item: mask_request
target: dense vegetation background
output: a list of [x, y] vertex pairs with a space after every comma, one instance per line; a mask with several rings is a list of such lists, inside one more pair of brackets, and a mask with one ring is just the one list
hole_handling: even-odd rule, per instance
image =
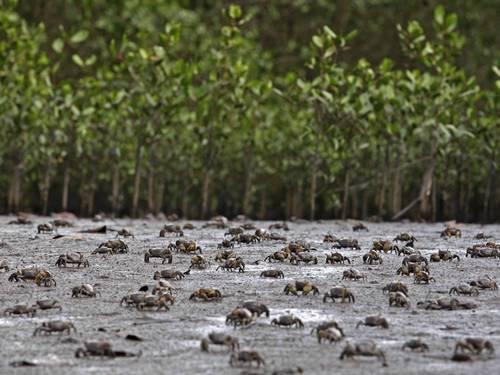
[[322, 218], [367, 218], [373, 215], [386, 219], [406, 217], [430, 220], [492, 221], [499, 219], [500, 203], [499, 165], [500, 43], [498, 30], [500, 2], [485, 0], [443, 1], [444, 7], [431, 0], [410, 1], [388, 0], [248, 0], [244, 1], [204, 0], [0, 0], [0, 212], [27, 210], [46, 213], [68, 209], [84, 216], [100, 211], [136, 216], [149, 212], [174, 212], [194, 219], [219, 213], [231, 216], [240, 213], [263, 219], [291, 217]]

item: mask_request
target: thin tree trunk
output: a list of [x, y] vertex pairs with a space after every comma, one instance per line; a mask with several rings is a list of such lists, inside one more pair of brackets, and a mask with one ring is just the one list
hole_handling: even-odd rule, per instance
[[41, 185], [41, 191], [42, 209], [42, 213], [45, 217], [47, 214], [48, 208], [49, 190], [50, 192], [51, 175], [50, 177], [51, 167], [52, 163], [50, 157], [47, 161], [47, 165], [45, 166], [45, 170], [43, 178]]
[[119, 199], [120, 191], [120, 172], [119, 168], [115, 167], [113, 172], [112, 181], [112, 210], [113, 216], [117, 216], [119, 212], [120, 208], [120, 197]]
[[165, 181], [162, 179], [156, 183], [155, 196], [155, 201], [154, 210], [155, 214], [158, 214], [162, 209], [163, 205], [163, 201], [165, 186]]
[[431, 161], [428, 165], [426, 170], [423, 176], [422, 181], [419, 197], [420, 201], [419, 214], [420, 218], [425, 219], [429, 219], [431, 204], [430, 202], [433, 183], [433, 178], [435, 167], [436, 161], [434, 156]]
[[246, 173], [245, 180], [245, 184], [243, 202], [243, 213], [248, 216], [251, 216], [252, 212], [252, 206], [253, 188], [252, 183], [253, 185], [253, 171], [251, 166], [249, 166]]
[[156, 214], [155, 209], [156, 205], [155, 204], [155, 184], [154, 167], [152, 166], [151, 165], [148, 171], [148, 212]]
[[493, 176], [494, 168], [493, 161], [491, 161], [495, 159], [493, 154], [493, 158], [490, 159], [488, 170], [487, 184], [486, 185], [484, 198], [483, 203], [482, 222], [484, 223], [488, 222], [489, 203], [490, 201], [491, 192]]
[[64, 167], [63, 178], [62, 203], [61, 201], [62, 212], [63, 211], [67, 211], [68, 209], [68, 200], [69, 192], [70, 176], [70, 172], [69, 167], [66, 162]]
[[401, 169], [400, 171], [401, 163], [401, 146], [397, 149], [396, 162], [396, 169], [394, 173], [393, 185], [392, 192], [392, 208], [391, 217], [401, 210], [402, 202], [402, 198], [401, 175]]
[[316, 202], [317, 182], [317, 172], [316, 167], [314, 167], [311, 175], [310, 186], [310, 220], [314, 220], [316, 215]]
[[265, 189], [262, 189], [260, 203], [259, 214], [258, 216], [259, 220], [266, 220], [267, 218], [267, 195]]
[[140, 187], [142, 167], [141, 163], [142, 155], [142, 143], [140, 140], [136, 148], [135, 158], [134, 179], [134, 189], [133, 193], [132, 212], [132, 217], [137, 217], [138, 213], [138, 209], [140, 193]]
[[343, 205], [342, 203], [342, 214], [341, 216], [342, 220], [346, 220], [347, 216], [348, 203], [349, 197], [350, 181], [350, 177], [349, 162], [346, 163], [346, 168], [344, 180]]
[[211, 179], [210, 172], [206, 171], [203, 179], [202, 192], [202, 205], [201, 216], [204, 220], [208, 218], [209, 211], [210, 185]]
[[21, 183], [23, 166], [21, 160], [17, 159], [13, 170], [13, 174], [11, 180], [11, 184], [9, 190], [9, 200], [8, 204], [9, 212], [17, 212], [20, 210], [21, 192]]

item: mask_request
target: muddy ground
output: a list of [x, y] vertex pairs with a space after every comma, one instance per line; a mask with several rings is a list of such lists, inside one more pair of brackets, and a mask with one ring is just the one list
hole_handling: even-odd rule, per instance
[[[13, 269], [36, 264], [46, 268], [56, 276], [57, 288], [38, 287], [30, 282], [11, 283], [6, 280], [11, 272], [0, 274], [1, 310], [20, 302], [33, 303], [40, 298], [57, 298], [63, 307], [62, 312], [51, 310], [39, 312], [34, 318], [0, 316], [0, 373], [27, 374], [160, 374], [238, 374], [245, 370], [230, 368], [228, 352], [218, 347], [211, 353], [200, 352], [200, 339], [212, 331], [224, 331], [239, 338], [242, 349], [259, 350], [267, 365], [255, 373], [271, 373], [276, 370], [301, 366], [306, 374], [388, 374], [423, 374], [437, 372], [441, 374], [496, 374], [500, 366], [500, 355], [465, 364], [450, 361], [455, 343], [460, 338], [475, 336], [489, 338], [500, 352], [500, 295], [498, 291], [485, 291], [473, 298], [479, 305], [478, 309], [466, 311], [424, 311], [416, 308], [416, 301], [444, 296], [453, 285], [485, 275], [499, 278], [498, 260], [465, 258], [465, 247], [480, 242], [472, 237], [480, 231], [500, 237], [500, 226], [463, 225], [461, 239], [440, 239], [441, 224], [384, 223], [368, 224], [370, 232], [353, 233], [348, 222], [292, 223], [289, 232], [283, 232], [289, 240], [306, 239], [318, 247], [319, 264], [299, 266], [287, 264], [252, 263], [283, 247], [285, 243], [273, 242], [236, 246], [236, 251], [248, 263], [244, 274], [215, 271], [216, 244], [224, 238], [224, 229], [196, 229], [185, 233], [186, 238], [197, 240], [213, 264], [207, 271], [194, 271], [182, 281], [175, 281], [177, 303], [167, 312], [141, 312], [133, 308], [120, 307], [119, 301], [128, 291], [153, 282], [154, 271], [169, 268], [185, 271], [190, 265], [190, 255], [174, 255], [173, 265], [161, 265], [156, 258], [148, 265], [142, 260], [145, 249], [166, 245], [176, 237], [159, 238], [158, 233], [164, 222], [139, 220], [106, 221], [98, 224], [87, 220], [77, 220], [74, 228], [58, 228], [59, 234], [68, 234], [105, 224], [114, 228], [129, 228], [135, 235], [135, 239], [125, 239], [131, 250], [129, 254], [104, 257], [90, 254], [101, 242], [113, 238], [115, 234], [84, 234], [82, 239], [66, 237], [55, 240], [48, 234], [36, 235], [36, 223], [47, 222], [49, 218], [36, 218], [33, 225], [6, 225], [13, 217], [0, 217], [0, 259], [7, 259]], [[387, 295], [382, 294], [381, 286], [398, 278], [395, 273], [403, 258], [393, 254], [384, 255], [384, 265], [364, 265], [361, 257], [370, 248], [373, 239], [391, 239], [400, 232], [411, 232], [417, 237], [416, 248], [427, 256], [436, 249], [449, 249], [461, 256], [461, 261], [431, 264], [431, 273], [437, 281], [428, 285], [415, 285], [410, 277], [398, 277], [409, 285], [411, 309], [389, 307]], [[373, 339], [385, 351], [389, 367], [383, 367], [377, 360], [369, 358], [340, 361], [339, 356], [346, 342], [319, 345], [310, 332], [315, 325], [327, 319], [336, 319], [344, 329], [348, 340]], [[329, 245], [322, 243], [323, 235], [329, 232], [340, 237], [357, 237], [363, 251], [341, 250], [346, 255], [355, 259], [353, 267], [367, 273], [368, 282], [340, 282], [342, 273], [350, 265], [325, 265], [325, 255], [331, 251]], [[237, 330], [225, 325], [225, 316], [242, 301], [251, 299], [266, 303], [271, 310], [270, 318], [261, 317], [251, 328]], [[74, 353], [84, 340], [109, 339], [114, 348], [143, 353], [140, 358], [95, 359], [75, 359]], [[79, 331], [69, 341], [67, 335], [33, 336], [33, 331], [42, 322], [55, 319], [71, 320]], [[321, 296], [285, 296], [282, 290], [286, 284], [297, 279], [310, 279], [320, 288]], [[351, 288], [356, 297], [356, 304], [322, 303], [322, 296], [330, 287], [341, 283]], [[58, 269], [54, 264], [59, 254], [79, 250], [88, 257], [91, 267], [83, 269]], [[221, 303], [189, 302], [188, 296], [199, 287], [216, 287], [226, 296]], [[270, 326], [270, 319], [289, 312], [304, 320], [305, 329], [285, 329]], [[71, 299], [71, 288], [82, 283], [97, 284], [102, 296], [92, 299]], [[355, 328], [356, 323], [366, 316], [380, 313], [389, 320], [390, 328]], [[430, 353], [401, 352], [401, 346], [406, 340], [419, 337], [430, 345]], [[279, 267], [285, 274], [285, 279], [259, 279], [260, 271]], [[8, 364], [18, 359], [36, 363], [36, 367], [13, 368]], [[144, 339], [141, 343], [124, 340], [126, 334], [134, 334]], [[257, 226], [267, 228], [270, 222], [256, 222]], [[199, 228], [202, 222], [192, 222]]]

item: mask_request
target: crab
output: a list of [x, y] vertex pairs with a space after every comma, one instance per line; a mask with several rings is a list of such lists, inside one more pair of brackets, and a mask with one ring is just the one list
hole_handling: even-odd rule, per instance
[[36, 303], [38, 309], [42, 310], [55, 309], [59, 309], [59, 311], [62, 311], [62, 308], [58, 301], [54, 299], [47, 299], [43, 300], [37, 300]]
[[241, 228], [245, 230], [256, 230], [258, 229], [254, 223], [244, 223], [240, 225]]
[[216, 268], [216, 271], [220, 269], [231, 272], [237, 269], [239, 273], [244, 273], [245, 269], [245, 264], [242, 258], [241, 257], [238, 257], [234, 258], [230, 258], [226, 260], [224, 264], [220, 265]]
[[251, 311], [245, 308], [236, 308], [231, 311], [231, 313], [226, 316], [226, 325], [233, 324], [234, 328], [238, 327], [239, 326], [247, 326], [253, 323], [253, 315]]
[[30, 266], [32, 267], [25, 268], [18, 270], [10, 275], [8, 279], [9, 282], [14, 282], [12, 281], [19, 282], [20, 280], [24, 281], [29, 280], [35, 280], [35, 278], [37, 274], [41, 270], [40, 268], [35, 266]]
[[193, 292], [189, 298], [189, 300], [200, 300], [200, 299], [206, 302], [211, 301], [220, 301], [222, 298], [222, 294], [219, 290], [211, 288], [201, 288]]
[[427, 265], [428, 264], [428, 260], [422, 255], [420, 253], [417, 253], [404, 257], [402, 261], [402, 265], [406, 265], [409, 263], [416, 263], [418, 264], [423, 263]]
[[373, 241], [372, 248], [373, 250], [378, 251], [382, 251], [385, 253], [390, 253], [395, 252], [399, 254], [400, 251], [398, 246], [393, 244], [392, 243], [391, 241], [387, 240], [375, 240], [377, 241]]
[[461, 238], [461, 231], [459, 228], [453, 227], [447, 227], [441, 232], [440, 236], [443, 237], [447, 238], [452, 237]]
[[239, 352], [234, 352], [231, 356], [229, 362], [232, 368], [233, 367], [234, 367], [241, 363], [247, 363], [251, 365], [255, 362], [258, 368], [261, 365], [265, 365], [265, 362], [258, 352], [254, 351], [237, 351]]
[[269, 233], [264, 229], [258, 229], [255, 231], [255, 235], [263, 240], [283, 241], [286, 242], [287, 240], [286, 236], [284, 236], [278, 233], [274, 232]]
[[122, 304], [125, 303], [127, 307], [128, 306], [137, 305], [144, 300], [147, 295], [147, 293], [143, 292], [138, 292], [134, 293], [130, 293], [123, 297], [120, 302], [120, 306], [124, 305]]
[[197, 228], [191, 223], [185, 223], [182, 228], [182, 229], [187, 230], [193, 230]]
[[408, 296], [408, 287], [403, 283], [399, 281], [394, 281], [385, 285], [382, 289], [383, 293], [390, 292], [400, 292]]
[[407, 348], [413, 351], [418, 351], [422, 352], [429, 351], [429, 346], [424, 342], [420, 339], [410, 339], [412, 340], [407, 341], [403, 344], [401, 349], [404, 351]]
[[275, 261], [279, 262], [283, 262], [290, 257], [290, 251], [286, 251], [280, 250], [264, 258], [264, 261], [273, 262]]
[[154, 280], [165, 279], [169, 279], [180, 280], [190, 273], [190, 270], [183, 272], [172, 270], [163, 270], [159, 271], [155, 271], [153, 278]]
[[228, 228], [227, 232], [225, 234], [224, 232], [224, 236], [234, 236], [239, 235], [244, 233], [244, 229], [240, 227], [234, 227], [232, 228]]
[[409, 243], [405, 245], [397, 250], [397, 255], [399, 256], [402, 254], [408, 256], [415, 254], [418, 254], [419, 252], [415, 250], [411, 243]]
[[449, 295], [453, 294], [452, 293], [472, 296], [473, 295], [477, 296], [478, 294], [479, 296], [479, 289], [470, 285], [466, 283], [462, 283], [452, 288], [449, 291]]
[[326, 329], [321, 330], [317, 330], [317, 335], [318, 343], [321, 344], [323, 339], [324, 340], [331, 342], [330, 343], [334, 342], [335, 343], [341, 341], [344, 337], [343, 333], [339, 330], [335, 328], [331, 327]]
[[342, 263], [343, 265], [346, 261], [349, 264], [351, 264], [351, 260], [346, 256], [345, 256], [338, 252], [332, 252], [332, 253], [326, 256], [326, 264]]
[[72, 290], [72, 298], [77, 298], [83, 296], [93, 298], [91, 297], [95, 297], [99, 294], [100, 296], [100, 292], [96, 291], [92, 285], [88, 284], [82, 284], [81, 286], [73, 287]]
[[99, 247], [97, 248], [91, 252], [92, 255], [101, 254], [105, 254], [114, 255], [115, 253], [115, 252], [112, 248], [104, 247]]
[[325, 243], [330, 243], [337, 242], [339, 239], [335, 236], [329, 233], [325, 235], [324, 234], [323, 241]]
[[452, 254], [451, 251], [447, 250], [439, 250], [439, 251], [430, 255], [430, 261], [433, 262], [448, 261], [452, 261], [453, 259], [457, 259], [457, 261], [460, 261], [460, 257], [456, 254]]
[[311, 330], [311, 334], [315, 333], [314, 332], [318, 333], [319, 331], [326, 330], [330, 328], [334, 328], [338, 330], [342, 335], [343, 336], [345, 336], [343, 330], [335, 320], [331, 320], [327, 321], [324, 321], [321, 323], [316, 327], [315, 327]]
[[189, 268], [204, 269], [208, 268], [209, 266], [209, 262], [201, 255], [193, 255], [191, 259], [191, 264]]
[[168, 303], [170, 302], [171, 305], [173, 305], [175, 301], [175, 297], [168, 294], [160, 294], [156, 295], [146, 295], [140, 302], [135, 305], [138, 310], [143, 310], [146, 308], [152, 308], [157, 307], [157, 311], [161, 310], [163, 307], [167, 312], [169, 309]]
[[170, 243], [169, 248], [172, 248], [179, 252], [186, 254], [192, 254], [198, 252], [202, 255], [202, 250], [200, 246], [195, 242], [197, 241], [188, 240], [184, 240], [180, 239], [175, 242], [175, 245], [171, 244]]
[[461, 309], [464, 310], [468, 310], [476, 308], [477, 304], [469, 301], [456, 299], [458, 298], [441, 297], [436, 300], [430, 300], [420, 301], [417, 303], [417, 307], [422, 308], [428, 310], [457, 310]]
[[[171, 294], [174, 289], [174, 288], [167, 280], [163, 280], [161, 279], [159, 280], [158, 280], [157, 284], [153, 286], [152, 290], [152, 294], [154, 295], [158, 293], [163, 294], [167, 293]], [[140, 291], [146, 291], [149, 289], [145, 289], [141, 288]]]
[[474, 239], [481, 240], [492, 238], [494, 237], [492, 235], [488, 235], [482, 232], [480, 232], [478, 233], [474, 236]]
[[88, 260], [84, 258], [83, 254], [81, 252], [77, 252], [74, 254], [70, 254], [60, 255], [55, 264], [58, 267], [66, 267], [71, 264], [79, 266], [77, 267], [79, 268], [82, 264], [83, 266], [84, 267], [89, 267], [90, 265]]
[[297, 328], [303, 328], [304, 326], [302, 320], [297, 317], [293, 315], [282, 315], [281, 317], [275, 318], [271, 321], [271, 325], [274, 325], [282, 327], [291, 327], [295, 326]]
[[91, 356], [115, 357], [115, 353], [112, 349], [111, 343], [104, 341], [89, 341], [84, 343], [84, 348], [78, 348], [75, 353], [75, 357], [77, 358]]
[[232, 250], [222, 250], [216, 253], [215, 260], [217, 262], [222, 263], [231, 258], [235, 258], [237, 257], [235, 252]]
[[355, 298], [352, 292], [347, 288], [343, 286], [336, 286], [332, 288], [331, 288], [329, 292], [325, 293], [324, 297], [323, 298], [323, 302], [327, 302], [328, 299], [331, 299], [334, 303], [336, 298], [341, 298], [341, 303], [344, 303], [345, 301], [354, 303], [355, 302]]
[[405, 307], [409, 308], [410, 306], [410, 302], [408, 298], [404, 293], [400, 292], [390, 292], [389, 295], [389, 306], [401, 307]]
[[168, 225], [164, 225], [164, 227], [160, 230], [159, 237], [166, 237], [164, 236], [168, 233], [173, 233], [177, 235], [178, 236], [182, 237], [184, 234], [180, 226], [179, 225], [169, 224]]
[[388, 320], [383, 317], [379, 315], [375, 316], [368, 316], [363, 320], [358, 322], [356, 326], [357, 329], [360, 325], [364, 325], [370, 327], [380, 327], [384, 329], [388, 329], [389, 327]]
[[230, 240], [226, 239], [223, 239], [217, 246], [218, 249], [229, 248], [234, 248], [234, 242]]
[[265, 270], [261, 272], [260, 277], [273, 278], [284, 278], [284, 274], [283, 271], [274, 269], [270, 269], [272, 270]]
[[353, 225], [352, 229], [354, 232], [361, 231], [367, 231], [368, 233], [369, 229], [362, 223], [360, 222]]
[[149, 263], [150, 259], [153, 258], [158, 258], [162, 259], [162, 264], [163, 264], [168, 261], [169, 264], [171, 264], [173, 260], [173, 258], [172, 251], [168, 248], [152, 248], [147, 250], [144, 254], [144, 259], [145, 263]]
[[383, 260], [381, 256], [375, 251], [372, 250], [367, 253], [363, 255], [363, 263], [371, 265], [374, 263], [382, 264], [383, 262]]
[[423, 271], [419, 271], [421, 272], [416, 272], [414, 278], [414, 282], [417, 284], [426, 283], [424, 284], [429, 284], [430, 281], [434, 281], [435, 283], [435, 279], [428, 274], [430, 273]]
[[398, 269], [396, 273], [399, 275], [404, 275], [408, 276], [411, 274], [415, 274], [422, 271], [427, 272], [429, 272], [428, 266], [419, 264], [418, 263], [408, 262], [407, 264], [402, 266]]
[[460, 340], [456, 343], [455, 350], [456, 354], [459, 350], [463, 352], [468, 351], [473, 354], [478, 355], [487, 350], [490, 355], [494, 353], [494, 347], [491, 341], [481, 338], [467, 338]]
[[280, 230], [289, 231], [289, 228], [287, 223], [285, 222], [281, 222], [283, 223], [276, 223], [269, 225], [268, 229], [271, 230]]
[[361, 280], [365, 280], [366, 282], [367, 278], [366, 275], [361, 272], [358, 270], [351, 268], [349, 269], [344, 271], [343, 274], [342, 280], [348, 279], [349, 280], [356, 280], [354, 281]]
[[332, 248], [338, 249], [343, 248], [353, 248], [351, 249], [361, 250], [361, 248], [357, 239], [351, 239], [346, 238], [342, 239], [335, 239], [333, 242]]
[[311, 282], [306, 280], [302, 281], [295, 281], [295, 283], [288, 283], [284, 289], [284, 293], [287, 295], [292, 294], [296, 296], [298, 296], [298, 292], [302, 292], [302, 295], [306, 295], [310, 293], [312, 290], [313, 294], [314, 295], [318, 295], [320, 293], [318, 288]]
[[252, 314], [258, 316], [256, 317], [260, 317], [263, 313], [267, 317], [269, 317], [270, 313], [269, 309], [265, 304], [254, 301], [246, 301], [239, 306], [237, 307], [242, 308], [244, 308], [249, 310]]
[[234, 352], [239, 350], [240, 347], [238, 339], [230, 335], [224, 333], [212, 332], [207, 336], [209, 337], [201, 339], [201, 350], [205, 352], [209, 351], [209, 344], [223, 346], [227, 346], [229, 350]]
[[36, 313], [38, 307], [36, 305], [30, 306], [26, 304], [17, 304], [10, 308], [8, 308], [4, 311], [4, 315], [25, 315], [33, 317]]
[[97, 248], [107, 248], [111, 249], [113, 254], [119, 254], [128, 253], [129, 249], [127, 244], [118, 238], [117, 240], [109, 240], [100, 244]]
[[7, 260], [3, 259], [4, 260], [0, 260], [0, 270], [2, 270], [6, 272], [7, 272], [11, 269], [10, 268], [9, 264]]
[[394, 241], [407, 242], [411, 242], [416, 241], [418, 240], [412, 235], [408, 233], [400, 233], [392, 240]]
[[261, 238], [253, 234], [243, 233], [241, 234], [235, 235], [231, 240], [232, 242], [249, 244], [256, 243], [261, 241]]
[[317, 257], [310, 254], [306, 254], [302, 253], [298, 252], [300, 253], [295, 253], [291, 255], [290, 259], [290, 263], [295, 265], [299, 265], [301, 261], [303, 263], [310, 264], [308, 263], [316, 264], [318, 263], [318, 259]]
[[38, 234], [45, 233], [53, 233], [54, 231], [54, 226], [50, 223], [42, 223], [44, 224], [40, 224], [37, 226], [37, 230]]
[[225, 217], [220, 215], [212, 218], [208, 222], [203, 225], [203, 228], [210, 228], [223, 229], [227, 228], [228, 224], [228, 219]]
[[124, 228], [122, 229], [117, 231], [116, 237], [117, 237], [121, 236], [126, 238], [130, 237], [135, 238], [134, 234], [130, 231]]
[[35, 336], [40, 333], [51, 334], [55, 332], [59, 333], [63, 333], [66, 331], [69, 335], [72, 329], [75, 333], [77, 332], [76, 328], [72, 322], [58, 320], [53, 321], [43, 322], [42, 325], [36, 328], [33, 334]]
[[28, 280], [34, 280], [37, 286], [41, 286], [42, 284], [47, 287], [53, 286], [57, 285], [56, 281], [48, 271], [41, 269], [37, 267], [28, 267], [30, 268], [25, 268], [17, 271], [9, 276], [8, 281], [12, 282], [14, 281], [18, 282], [21, 280], [25, 281]]
[[375, 342], [371, 341], [364, 341], [353, 344], [348, 343], [342, 352], [340, 356], [340, 360], [344, 360], [346, 358], [351, 358], [355, 356], [364, 356], [375, 357], [379, 358], [382, 362], [383, 366], [387, 366], [385, 355], [383, 351], [377, 346]]
[[476, 287], [480, 289], [485, 289], [498, 290], [498, 287], [496, 281], [489, 276], [485, 276], [475, 280], [469, 282], [469, 285]]
[[471, 248], [467, 248], [466, 253], [466, 257], [470, 256], [472, 258], [488, 258], [486, 257], [500, 258], [500, 251], [499, 251], [495, 248], [490, 247], [486, 246], [478, 246], [476, 245]]

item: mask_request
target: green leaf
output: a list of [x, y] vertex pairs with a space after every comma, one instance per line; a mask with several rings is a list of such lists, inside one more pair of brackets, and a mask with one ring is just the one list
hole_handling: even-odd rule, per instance
[[143, 59], [147, 60], [149, 56], [147, 51], [145, 49], [141, 48], [139, 49], [139, 53]]
[[54, 40], [52, 44], [52, 48], [55, 52], [59, 54], [63, 51], [64, 45], [64, 43], [62, 39], [58, 38]]
[[84, 30], [81, 30], [76, 33], [70, 38], [70, 42], [75, 44], [80, 43], [86, 40], [87, 39], [89, 34], [88, 31]]
[[445, 14], [445, 10], [443, 6], [442, 5], [438, 5], [435, 9], [434, 14], [434, 18], [435, 22], [439, 25], [443, 25], [444, 21]]
[[94, 64], [97, 60], [97, 59], [96, 55], [93, 55], [91, 56], [85, 60], [85, 64], [86, 66], [90, 66]]
[[358, 35], [358, 31], [356, 30], [354, 30], [352, 31], [344, 37], [345, 41], [349, 42], [349, 41], [353, 39]]
[[314, 35], [312, 38], [313, 43], [319, 48], [323, 48], [324, 44], [323, 38], [317, 35]]
[[458, 23], [458, 16], [454, 13], [447, 15], [445, 20], [446, 28], [446, 29], [448, 32], [452, 32], [456, 27]]
[[496, 76], [499, 77], [500, 77], [500, 68], [496, 66], [493, 66], [492, 69]]
[[84, 62], [80, 56], [76, 54], [73, 54], [72, 57], [73, 62], [77, 65], [81, 67], [83, 67], [85, 65]]
[[238, 19], [241, 17], [242, 13], [241, 7], [239, 5], [235, 5], [233, 4], [229, 6], [229, 17], [232, 19]]
[[333, 30], [332, 30], [327, 26], [325, 25], [323, 28], [324, 32], [328, 35], [333, 39], [336, 39], [337, 37], [337, 36]]

